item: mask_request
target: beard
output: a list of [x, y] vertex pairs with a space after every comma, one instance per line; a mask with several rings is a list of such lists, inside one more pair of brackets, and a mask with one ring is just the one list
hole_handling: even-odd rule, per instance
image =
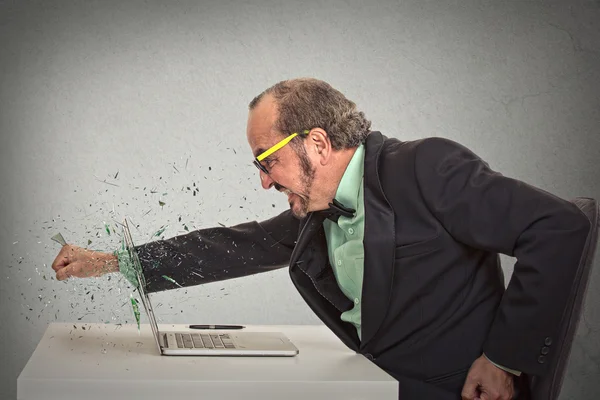
[[301, 219], [307, 216], [310, 204], [310, 200], [309, 196], [315, 177], [315, 170], [312, 166], [311, 162], [303, 146], [296, 151], [299, 157], [301, 169], [301, 181], [304, 188], [304, 194], [300, 194], [293, 192], [287, 188], [282, 186], [277, 183], [274, 185], [277, 190], [287, 195], [288, 195], [288, 200], [292, 214], [297, 218]]

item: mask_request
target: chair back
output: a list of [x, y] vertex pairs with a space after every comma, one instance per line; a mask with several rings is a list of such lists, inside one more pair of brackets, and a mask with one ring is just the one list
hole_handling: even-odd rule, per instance
[[600, 214], [598, 202], [590, 198], [578, 197], [571, 201], [587, 216], [591, 223], [591, 227], [577, 270], [576, 275], [562, 321], [560, 333], [552, 344], [555, 354], [549, 361], [549, 372], [543, 377], [527, 377], [529, 389], [529, 394], [532, 400], [554, 400], [558, 399], [567, 367], [572, 345], [581, 315], [591, 273], [594, 268], [594, 256], [598, 241], [598, 229]]

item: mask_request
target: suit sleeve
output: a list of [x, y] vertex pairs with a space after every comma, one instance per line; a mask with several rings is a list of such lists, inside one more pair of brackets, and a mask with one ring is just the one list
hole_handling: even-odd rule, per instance
[[428, 208], [455, 239], [472, 247], [516, 257], [514, 272], [500, 304], [484, 345], [484, 353], [497, 364], [529, 374], [543, 376], [548, 363], [539, 363], [540, 351], [547, 341], [555, 340], [565, 310], [570, 289], [591, 225], [586, 216], [572, 203], [518, 180], [506, 177], [490, 169], [488, 164], [462, 145], [444, 138], [427, 138], [418, 145], [415, 157], [415, 174], [425, 202]]
[[151, 242], [135, 247], [140, 260], [148, 292], [154, 292], [235, 278], [268, 271], [287, 266], [298, 234], [299, 221], [288, 210], [277, 216], [262, 222], [249, 222], [230, 227], [221, 227], [202, 229], [169, 239]]

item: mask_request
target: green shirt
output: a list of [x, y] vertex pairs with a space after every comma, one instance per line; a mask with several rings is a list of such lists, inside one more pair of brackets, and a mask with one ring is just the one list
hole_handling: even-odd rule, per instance
[[338, 284], [341, 290], [354, 304], [353, 308], [341, 314], [341, 319], [354, 325], [360, 339], [361, 335], [361, 305], [364, 264], [364, 250], [363, 246], [364, 230], [363, 168], [364, 162], [364, 145], [359, 145], [346, 169], [336, 192], [335, 199], [346, 207], [356, 210], [355, 216], [351, 217], [340, 216], [337, 223], [327, 219], [323, 224], [328, 246], [328, 257]]

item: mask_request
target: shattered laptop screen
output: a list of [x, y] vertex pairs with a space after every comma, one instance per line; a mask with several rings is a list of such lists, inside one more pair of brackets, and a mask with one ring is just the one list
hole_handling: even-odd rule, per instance
[[[138, 290], [144, 308], [148, 317], [159, 352], [162, 352], [158, 338], [159, 337], [158, 326], [152, 308], [146, 289], [146, 282], [142, 270], [141, 263], [134, 245], [127, 220], [125, 219], [123, 224], [124, 240], [123, 244], [127, 250], [135, 272], [138, 285]], [[139, 327], [139, 312], [136, 313], [137, 302], [132, 298], [132, 306], [136, 315], [136, 319]]]

